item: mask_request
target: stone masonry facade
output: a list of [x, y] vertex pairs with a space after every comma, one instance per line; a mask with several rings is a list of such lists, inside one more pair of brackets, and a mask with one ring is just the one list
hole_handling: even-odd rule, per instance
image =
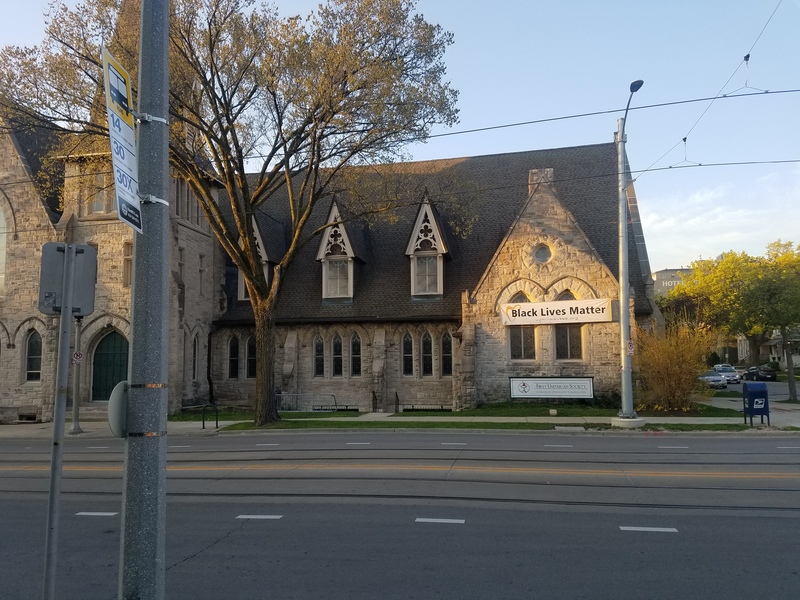
[[[559, 202], [552, 188], [553, 170], [547, 170], [531, 171], [529, 178], [529, 199], [523, 212], [498, 250], [495, 260], [475, 290], [465, 294], [463, 327], [465, 343], [464, 354], [470, 357], [464, 367], [463, 379], [474, 383], [462, 391], [462, 402], [467, 406], [509, 399], [509, 378], [525, 376], [593, 376], [595, 390], [601, 393], [616, 388], [619, 378], [619, 327], [617, 323], [586, 323], [581, 328], [583, 354], [581, 359], [557, 360], [555, 353], [554, 325], [540, 325], [535, 328], [535, 358], [530, 360], [512, 360], [509, 353], [508, 330], [500, 321], [499, 307], [522, 292], [532, 302], [554, 301], [567, 289], [579, 300], [616, 297], [618, 293], [617, 281], [598, 257], [572, 216]], [[550, 258], [545, 262], [536, 261], [536, 250], [543, 246], [550, 250]]]
[[[479, 263], [475, 264], [449, 304], [441, 297], [407, 302], [409, 313], [379, 318], [335, 317], [349, 305], [320, 304], [324, 310], [278, 320], [275, 354], [275, 386], [285, 401], [356, 407], [359, 411], [392, 411], [425, 406], [457, 409], [510, 399], [509, 378], [525, 376], [592, 377], [596, 394], [613, 393], [619, 385], [618, 285], [608, 261], [610, 243], [606, 239], [606, 261], [597, 249], [598, 231], [589, 236], [564, 203], [554, 168], [528, 168], [527, 195], [492, 199], [507, 203], [502, 228]], [[13, 136], [0, 136], [0, 211], [5, 222], [2, 249], [5, 255], [0, 312], [0, 423], [25, 417], [46, 420], [52, 419], [58, 344], [58, 318], [38, 312], [39, 276], [43, 243], [58, 242], [95, 246], [99, 257], [94, 313], [81, 319], [79, 341], [73, 336], [71, 351], [79, 349], [85, 358], [71, 369], [67, 401], [103, 405], [112, 384], [126, 377], [130, 337], [134, 232], [117, 219], [106, 156], [70, 160], [66, 165], [62, 215], [53, 215], [40, 200], [24, 155]], [[254, 328], [245, 317], [225, 321], [237, 299], [230, 277], [237, 277], [183, 182], [172, 181], [170, 193], [171, 249], [168, 259], [172, 278], [169, 300], [169, 412], [207, 403], [252, 406], [255, 390]], [[613, 307], [613, 322], [580, 323], [580, 353], [569, 358], [557, 358], [556, 325], [536, 325], [533, 331], [533, 355], [512, 358], [510, 328], [501, 321], [500, 306], [507, 303], [556, 301], [565, 297], [579, 300], [608, 299]], [[443, 263], [444, 299], [460, 258], [468, 254], [469, 237]], [[396, 235], [401, 242], [397, 272], [411, 264], [404, 251], [413, 218]], [[378, 287], [379, 293], [409, 295], [409, 275], [401, 274], [390, 290]], [[321, 278], [324, 272], [319, 262], [312, 262], [301, 270], [304, 278]], [[495, 157], [500, 167], [508, 160], [527, 162], [528, 154]], [[633, 299], [629, 308], [632, 324], [643, 318]], [[588, 147], [588, 151], [609, 158], [609, 146]], [[362, 247], [358, 251], [375, 265], [380, 261]], [[606, 185], [602, 202], [615, 202]], [[113, 361], [108, 355], [109, 340], [115, 340]], [[29, 341], [41, 338], [40, 351]]]

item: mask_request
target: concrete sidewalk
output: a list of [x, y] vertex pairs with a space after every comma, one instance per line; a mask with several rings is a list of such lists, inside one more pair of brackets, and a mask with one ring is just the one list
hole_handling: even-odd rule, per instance
[[[339, 417], [325, 417], [324, 421], [349, 422], [390, 421], [398, 428], [403, 428], [403, 423], [418, 422], [482, 423], [547, 423], [573, 430], [580, 430], [574, 428], [597, 424], [610, 425], [612, 417], [492, 417], [460, 416], [456, 413], [446, 413], [440, 416], [412, 416], [394, 417], [392, 413], [366, 413], [358, 415]], [[753, 417], [753, 430], [774, 431], [789, 427], [800, 428], [800, 404], [770, 401], [770, 427], [760, 424], [760, 417]], [[19, 424], [0, 425], [0, 439], [52, 439], [53, 423], [23, 423]], [[204, 430], [200, 421], [169, 421], [168, 426], [168, 436], [215, 436], [218, 432], [214, 420], [206, 421]], [[666, 416], [662, 417], [643, 417], [646, 424], [682, 423], [696, 425], [709, 424], [745, 424], [744, 416], [707, 418]], [[68, 418], [65, 427], [65, 439], [112, 437], [108, 424], [102, 420], [80, 420], [81, 433], [71, 435], [72, 421]], [[708, 403], [714, 406], [742, 411], [742, 400], [735, 398], [715, 398]], [[220, 428], [230, 425], [232, 421], [219, 421]]]

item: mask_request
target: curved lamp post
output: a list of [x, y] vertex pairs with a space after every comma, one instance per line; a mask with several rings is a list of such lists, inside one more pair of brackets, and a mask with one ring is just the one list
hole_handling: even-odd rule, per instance
[[[644, 80], [635, 80], [630, 85], [630, 93], [623, 117], [618, 120], [618, 134], [617, 138], [618, 160], [619, 202], [619, 305], [621, 368], [621, 410], [619, 414], [619, 419], [632, 420], [637, 418], [633, 406], [631, 366], [631, 358], [633, 351], [630, 328], [630, 294], [628, 248], [627, 179], [625, 165], [625, 126], [628, 112], [633, 95], [643, 86]], [[632, 421], [621, 426], [636, 426]]]

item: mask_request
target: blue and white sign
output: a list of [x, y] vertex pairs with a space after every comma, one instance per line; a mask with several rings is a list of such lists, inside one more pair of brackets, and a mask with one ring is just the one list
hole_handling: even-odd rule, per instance
[[110, 136], [118, 218], [138, 232], [142, 233], [140, 198], [138, 192], [138, 164], [135, 139], [134, 116], [131, 109], [132, 100], [131, 95], [130, 76], [104, 46], [102, 50], [109, 132]]

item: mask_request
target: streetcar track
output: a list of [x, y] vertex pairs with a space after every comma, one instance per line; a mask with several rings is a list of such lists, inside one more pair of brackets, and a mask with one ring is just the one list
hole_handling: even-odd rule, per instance
[[[167, 499], [193, 499], [197, 498], [250, 500], [255, 501], [266, 499], [272, 500], [358, 500], [381, 501], [447, 502], [483, 503], [509, 505], [568, 507], [657, 510], [672, 510], [736, 512], [756, 512], [765, 517], [767, 513], [794, 514], [800, 515], [800, 507], [756, 505], [684, 504], [656, 502], [652, 503], [566, 500], [527, 498], [499, 498], [495, 497], [427, 494], [324, 493], [320, 492], [306, 493], [277, 492], [227, 491], [225, 492], [166, 492]], [[75, 497], [88, 497], [121, 498], [121, 492], [99, 491], [62, 491], [62, 496]], [[46, 496], [46, 491], [10, 490], [3, 493], [25, 495]]]
[[[642, 465], [667, 466], [671, 465], [712, 467], [717, 466], [740, 466], [744, 465], [762, 467], [800, 466], [800, 454], [787, 454], [784, 458], [792, 460], [773, 460], [769, 462], [757, 462], [749, 459], [747, 463], [739, 461], [700, 461], [697, 454], [686, 455], [688, 460], [633, 460], [599, 459], [595, 457], [588, 461], [584, 459], [577, 453], [570, 453], [570, 458], [557, 457], [546, 451], [547, 459], [535, 458], [514, 458], [484, 457], [485, 451], [465, 450], [455, 451], [451, 449], [434, 452], [428, 452], [429, 456], [394, 455], [391, 460], [411, 460], [421, 462], [439, 462], [443, 460], [455, 460], [482, 463], [500, 462], [513, 464], [532, 463], [571, 464], [578, 462], [602, 465]], [[210, 457], [205, 455], [193, 456], [194, 453], [180, 453], [180, 458], [174, 455], [168, 458], [167, 467], [189, 462], [212, 465], [234, 461], [238, 463], [259, 463], [267, 461], [272, 463], [306, 461], [310, 459], [302, 456], [278, 456], [277, 451], [289, 454], [303, 454], [302, 452], [291, 450], [267, 451], [267, 455], [231, 458], [230, 456]], [[362, 460], [390, 460], [379, 455], [372, 459], [367, 453], [378, 454], [386, 451], [362, 450], [331, 450], [312, 458], [318, 460], [339, 461]], [[81, 462], [96, 465], [123, 465], [122, 457], [109, 457], [98, 455], [89, 460], [84, 456], [71, 458], [73, 463]], [[40, 460], [4, 458], [0, 467], [0, 471], [13, 470], [14, 466], [4, 466], [32, 463], [49, 467], [50, 460], [49, 456]], [[69, 457], [64, 457], [64, 467], [71, 466]], [[750, 459], [758, 455], [747, 454], [743, 456]], [[237, 452], [225, 452], [225, 454], [237, 454]], [[336, 456], [343, 453], [350, 456]], [[413, 450], [409, 452], [420, 452], [420, 450]]]

